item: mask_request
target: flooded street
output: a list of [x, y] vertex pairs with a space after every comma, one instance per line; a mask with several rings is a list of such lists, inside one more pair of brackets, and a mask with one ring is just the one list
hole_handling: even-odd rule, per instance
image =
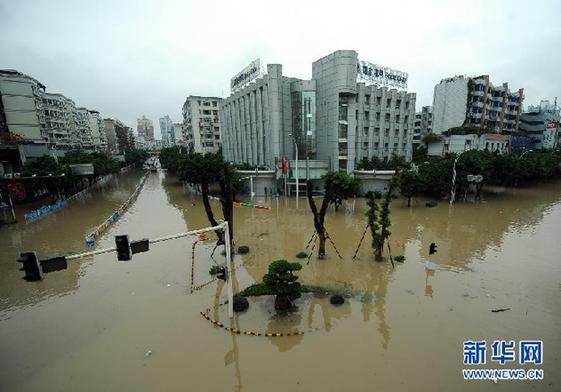
[[[561, 390], [561, 372], [561, 182], [487, 195], [482, 203], [439, 204], [434, 208], [425, 208], [425, 199], [417, 198], [409, 209], [401, 198], [391, 202], [392, 255], [405, 255], [405, 263], [374, 263], [368, 233], [356, 260], [351, 260], [366, 225], [364, 199], [344, 204], [338, 212], [329, 209], [325, 227], [343, 258], [339, 259], [332, 245], [327, 242], [327, 260], [311, 259], [298, 274], [302, 283], [344, 292], [349, 298], [341, 307], [331, 306], [328, 296], [305, 294], [297, 302], [298, 310], [287, 316], [276, 315], [270, 297], [251, 297], [249, 310], [234, 317], [234, 327], [255, 331], [305, 331], [304, 337], [259, 337], [229, 334], [201, 317], [200, 312], [210, 308], [210, 315], [230, 326], [225, 307], [226, 288], [220, 280], [190, 294], [192, 237], [153, 245], [148, 253], [135, 254], [130, 262], [118, 262], [114, 253], [69, 262], [69, 270], [46, 274], [42, 282], [26, 283], [16, 261], [18, 252], [36, 250], [40, 258], [65, 253], [86, 251], [84, 236], [113, 212], [131, 194], [143, 173], [135, 172], [124, 175], [69, 207], [31, 223], [0, 227], [0, 391], [176, 391], [342, 391], [408, 391], [491, 390], [496, 391]], [[234, 288], [235, 292], [261, 279], [271, 261], [284, 258], [296, 262], [295, 254], [305, 249], [313, 231], [312, 215], [304, 197], [296, 209], [295, 200], [254, 198], [252, 202], [272, 206], [270, 211], [236, 207], [234, 227], [236, 245], [249, 245], [250, 253], [235, 258]], [[113, 247], [115, 234], [128, 234], [131, 239], [152, 238], [208, 226], [201, 199], [185, 193], [179, 181], [160, 172], [150, 174], [137, 200], [118, 222], [106, 231], [96, 247]], [[462, 342], [477, 339], [539, 339], [544, 341], [544, 382], [526, 381], [463, 381]], [[210, 281], [212, 240], [196, 247], [195, 285]], [[428, 256], [429, 243], [437, 243], [438, 253]], [[490, 310], [510, 307], [508, 311], [495, 313]], [[214, 257], [219, 261], [225, 260], [218, 250]], [[213, 202], [217, 216], [220, 204]]]

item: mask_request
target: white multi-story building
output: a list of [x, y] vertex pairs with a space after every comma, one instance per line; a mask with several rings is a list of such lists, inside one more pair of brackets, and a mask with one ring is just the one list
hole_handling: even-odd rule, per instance
[[173, 129], [173, 123], [168, 114], [164, 117], [159, 119], [159, 123], [161, 135], [162, 145], [164, 147], [169, 147], [175, 145], [175, 133]]
[[4, 129], [0, 129], [0, 132], [8, 133], [27, 142], [34, 143], [45, 143], [49, 140], [45, 127], [45, 117], [43, 109], [43, 96], [45, 92], [45, 86], [34, 78], [14, 70], [0, 70], [0, 97], [2, 108], [0, 115], [3, 119]]
[[91, 128], [90, 113], [88, 109], [83, 107], [77, 107], [75, 113], [76, 131], [80, 148], [85, 149], [94, 149], [94, 141]]
[[476, 77], [457, 76], [445, 79], [435, 86], [433, 102], [433, 131], [438, 134], [453, 128], [463, 126], [492, 129], [498, 132], [503, 131], [512, 132], [518, 130], [523, 100], [523, 88], [513, 92], [509, 90], [508, 83], [504, 83], [498, 87], [491, 85], [488, 74]]
[[46, 123], [46, 131], [49, 143], [52, 148], [61, 149], [70, 149], [76, 147], [77, 141], [75, 118], [75, 105], [73, 101], [61, 94], [55, 93], [45, 93], [43, 96], [43, 106]]
[[178, 145], [182, 146], [186, 146], [186, 142], [184, 134], [183, 123], [173, 123], [173, 128], [175, 144]]
[[105, 127], [103, 119], [98, 111], [93, 110], [89, 110], [89, 122], [93, 145], [94, 149], [104, 151], [107, 149], [107, 144], [106, 140]]
[[220, 109], [222, 99], [217, 97], [188, 96], [184, 104], [182, 112], [184, 121], [183, 124], [183, 130], [188, 148], [192, 151], [198, 153], [217, 152], [221, 146]]
[[[407, 74], [358, 59], [356, 50], [339, 50], [314, 62], [312, 66], [312, 80], [305, 80], [284, 76], [281, 64], [268, 64], [265, 74], [259, 74], [249, 67], [233, 79], [232, 86], [236, 87], [230, 96], [222, 102], [221, 118], [224, 156], [228, 161], [275, 167], [282, 158], [295, 159], [297, 146], [299, 158], [327, 162], [330, 170], [343, 170], [351, 174], [360, 160], [374, 158], [387, 159], [394, 155], [402, 156], [411, 161], [416, 94], [407, 92]], [[257, 78], [247, 81], [247, 74], [256, 74]], [[236, 88], [238, 80], [244, 80], [243, 84]]]

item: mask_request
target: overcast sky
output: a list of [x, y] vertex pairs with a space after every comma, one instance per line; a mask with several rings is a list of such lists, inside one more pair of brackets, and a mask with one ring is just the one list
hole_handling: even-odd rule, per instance
[[355, 49], [361, 59], [409, 72], [409, 91], [417, 93], [417, 108], [431, 104], [434, 86], [443, 78], [459, 74], [489, 74], [496, 85], [508, 80], [511, 88], [525, 88], [525, 105], [538, 103], [540, 99], [561, 98], [561, 1], [366, 1], [361, 3], [349, 1], [223, 1], [219, 0], [177, 1], [26, 1], [0, 0], [0, 68], [15, 68], [40, 80], [50, 92], [59, 92], [73, 99], [77, 105], [99, 110], [104, 117], [118, 118], [136, 129], [136, 119], [144, 114], [154, 120], [157, 138], [159, 134], [158, 119], [168, 113], [175, 122], [181, 121], [181, 107], [187, 95], [229, 95], [229, 79], [257, 56], [265, 63], [282, 63], [284, 75], [310, 79], [312, 61], [339, 49]]

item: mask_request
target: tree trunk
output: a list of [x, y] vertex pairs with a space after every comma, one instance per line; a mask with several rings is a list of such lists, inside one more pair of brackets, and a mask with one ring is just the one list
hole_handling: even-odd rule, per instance
[[230, 243], [230, 247], [232, 254], [234, 253], [233, 234], [234, 227], [233, 226], [233, 201], [234, 197], [231, 185], [227, 179], [225, 181], [221, 181], [220, 184], [222, 198], [221, 201], [223, 211], [224, 219], [228, 222], [230, 238], [229, 239]]
[[411, 196], [407, 196], [408, 202], [407, 201], [407, 206], [410, 207], [411, 205], [411, 198], [412, 198]]
[[[209, 201], [209, 191], [207, 182], [203, 182], [201, 185], [201, 190], [203, 202], [206, 214], [209, 221], [212, 226], [216, 226], [219, 224], [214, 217], [213, 213], [212, 208]], [[225, 243], [224, 240], [223, 232], [217, 229], [215, 232], [218, 238], [217, 245], [221, 245]]]
[[375, 260], [377, 261], [381, 261], [383, 260], [382, 256], [383, 244], [384, 246], [384, 241], [378, 241], [376, 245], [375, 254]]
[[318, 256], [319, 259], [324, 259], [325, 257], [325, 246], [326, 240], [325, 231], [321, 231], [323, 232], [318, 232], [319, 241]]
[[312, 212], [314, 216], [314, 228], [318, 235], [320, 241], [318, 251], [318, 259], [325, 259], [325, 242], [326, 238], [324, 225], [324, 221], [327, 210], [328, 205], [331, 199], [332, 187], [332, 181], [327, 179], [326, 185], [326, 189], [324, 197], [320, 211], [318, 212], [315, 202], [312, 196], [312, 189], [313, 189], [311, 181], [308, 180], [307, 185], [307, 193], [309, 205]]
[[275, 301], [275, 305], [274, 305], [276, 310], [287, 310], [293, 307], [292, 302], [289, 297], [288, 295], [282, 295], [280, 294], [276, 296]]

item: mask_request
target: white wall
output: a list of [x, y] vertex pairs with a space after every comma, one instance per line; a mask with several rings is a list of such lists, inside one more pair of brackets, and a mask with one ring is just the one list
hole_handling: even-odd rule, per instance
[[461, 126], [464, 122], [466, 115], [466, 108], [468, 93], [468, 78], [460, 78], [455, 80], [446, 82], [444, 81], [435, 86], [433, 102], [433, 132], [439, 134], [451, 128]]

